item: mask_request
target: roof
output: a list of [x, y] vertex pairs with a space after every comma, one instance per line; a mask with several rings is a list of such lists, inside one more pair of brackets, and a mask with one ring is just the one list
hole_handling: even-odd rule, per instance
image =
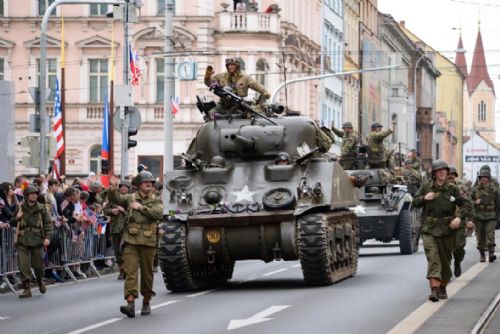
[[[456, 52], [455, 63], [455, 64], [465, 78], [467, 78], [468, 75], [467, 70], [466, 59], [464, 53], [465, 52]], [[459, 41], [457, 48], [458, 50], [462, 50], [463, 48], [463, 44], [461, 35], [460, 34]]]
[[480, 83], [484, 81], [487, 86], [492, 89], [492, 90], [495, 95], [494, 87], [493, 83], [488, 73], [484, 52], [481, 32], [479, 29], [477, 37], [473, 57], [472, 64], [470, 73], [467, 79], [467, 83], [469, 95], [476, 90]]
[[[485, 137], [478, 131], [475, 131], [474, 134], [478, 136], [482, 139], [488, 144], [495, 148], [496, 149], [500, 150], [500, 143], [494, 143], [490, 141]], [[471, 140], [472, 136], [463, 136], [463, 144], [464, 144], [470, 140]]]

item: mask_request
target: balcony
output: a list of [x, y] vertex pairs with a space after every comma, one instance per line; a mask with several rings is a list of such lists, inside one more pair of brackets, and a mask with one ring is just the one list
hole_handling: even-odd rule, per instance
[[221, 33], [236, 32], [255, 33], [262, 32], [275, 34], [279, 34], [279, 19], [278, 14], [274, 13], [250, 12], [225, 12], [227, 11], [218, 13], [218, 25], [217, 30]]

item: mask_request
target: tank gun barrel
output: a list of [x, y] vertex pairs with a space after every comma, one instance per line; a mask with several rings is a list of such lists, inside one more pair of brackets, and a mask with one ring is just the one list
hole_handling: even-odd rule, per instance
[[239, 145], [245, 149], [254, 149], [255, 145], [255, 140], [251, 138], [250, 138], [235, 134], [232, 134], [230, 137], [231, 140], [235, 142]]

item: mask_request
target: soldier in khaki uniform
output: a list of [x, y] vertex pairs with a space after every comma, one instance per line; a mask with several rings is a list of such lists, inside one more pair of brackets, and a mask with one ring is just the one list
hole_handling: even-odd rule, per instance
[[368, 158], [367, 160], [368, 168], [372, 169], [381, 168], [387, 168], [387, 154], [386, 150], [384, 146], [384, 139], [394, 132], [390, 129], [382, 131], [383, 125], [377, 122], [376, 122], [371, 125], [371, 131], [368, 135], [366, 140], [367, 144], [367, 148]]
[[[469, 221], [473, 219], [472, 204], [468, 199], [461, 196], [458, 187], [447, 182], [447, 178], [449, 170], [448, 165], [443, 160], [438, 160], [432, 163], [432, 182], [424, 183], [417, 192], [413, 201], [414, 207], [423, 207], [423, 222], [421, 232], [426, 256], [428, 261], [427, 272], [427, 277], [430, 283], [431, 293], [428, 298], [435, 303], [441, 299], [447, 299], [446, 287], [452, 275], [450, 264], [452, 253], [455, 247], [455, 232], [463, 222]], [[460, 212], [462, 216], [457, 218], [457, 206], [461, 208]]]
[[11, 220], [11, 226], [17, 226], [17, 241], [18, 265], [24, 290], [19, 298], [27, 298], [32, 296], [30, 287], [31, 267], [33, 267], [40, 292], [43, 294], [47, 291], [43, 281], [44, 270], [43, 257], [43, 248], [50, 244], [50, 236], [52, 235], [53, 221], [45, 205], [38, 202], [39, 191], [37, 187], [33, 185], [29, 185], [24, 191], [24, 196], [25, 200], [22, 205], [18, 206]]
[[339, 162], [344, 169], [349, 170], [355, 169], [356, 164], [357, 152], [357, 148], [358, 138], [356, 134], [353, 130], [353, 126], [351, 122], [345, 122], [342, 126], [342, 130], [336, 129], [332, 121], [332, 130], [337, 136], [342, 137], [341, 156]]
[[160, 199], [153, 194], [153, 186], [155, 179], [149, 171], [142, 171], [135, 178], [138, 189], [135, 193], [122, 195], [117, 189], [118, 179], [114, 176], [110, 178], [110, 189], [108, 193], [109, 202], [121, 206], [126, 209], [127, 215], [123, 238], [124, 242], [123, 258], [125, 273], [124, 296], [128, 304], [119, 308], [121, 312], [131, 318], [135, 317], [135, 300], [138, 296], [138, 271], [140, 267], [140, 292], [143, 297], [143, 303], [140, 315], [149, 315], [151, 311], [150, 302], [155, 293], [153, 289], [153, 262], [157, 247], [158, 231], [158, 225], [163, 216], [163, 205]]
[[416, 149], [412, 149], [409, 151], [408, 158], [412, 162], [410, 163], [410, 167], [417, 171], [419, 173], [420, 173], [421, 167], [421, 160], [422, 159], [418, 158]]
[[[126, 211], [124, 207], [114, 203], [109, 203], [107, 207], [104, 210], [104, 214], [110, 217], [110, 229], [111, 239], [117, 264], [118, 264], [120, 271], [117, 279], [124, 279], [125, 275], [122, 256], [123, 252], [121, 246], [121, 242], [123, 237], [123, 233], [126, 216]], [[131, 184], [129, 180], [124, 180], [119, 183], [119, 191], [120, 195], [125, 195], [130, 193]]]
[[205, 84], [209, 86], [214, 83], [218, 83], [223, 86], [227, 86], [232, 88], [234, 93], [240, 97], [244, 97], [248, 96], [248, 90], [249, 88], [261, 94], [266, 98], [270, 98], [271, 94], [266, 90], [264, 86], [250, 76], [243, 73], [240, 69], [240, 61], [235, 58], [227, 58], [225, 61], [227, 72], [215, 74], [211, 66], [207, 67], [205, 75]]
[[478, 249], [480, 253], [480, 262], [485, 262], [485, 251], [489, 251], [489, 262], [493, 262], [496, 258], [494, 253], [495, 247], [495, 227], [497, 218], [497, 214], [500, 208], [500, 193], [497, 187], [494, 186], [491, 181], [491, 173], [487, 170], [481, 170], [478, 176], [479, 180], [478, 185], [474, 186], [471, 192], [471, 197], [475, 207], [476, 213], [476, 224], [477, 228], [476, 233], [477, 237]]
[[[461, 262], [463, 261], [465, 254], [466, 238], [467, 232], [472, 232], [474, 229], [474, 223], [471, 221], [469, 221], [465, 224], [461, 224], [457, 230], [455, 234], [455, 248], [453, 252], [454, 264], [454, 273], [455, 277], [460, 277], [462, 272], [461, 267]], [[448, 182], [457, 186], [459, 190], [462, 197], [470, 198], [465, 185], [458, 180], [458, 174], [456, 168], [450, 165], [450, 171], [447, 178]], [[460, 212], [456, 213], [460, 216]]]

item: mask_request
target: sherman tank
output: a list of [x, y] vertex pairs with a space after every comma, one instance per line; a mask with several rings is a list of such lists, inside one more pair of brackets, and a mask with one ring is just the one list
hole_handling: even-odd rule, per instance
[[399, 240], [400, 253], [405, 255], [412, 254], [418, 250], [419, 235], [420, 227], [420, 210], [414, 209], [411, 205], [413, 198], [409, 188], [404, 184], [399, 184], [388, 169], [366, 169], [362, 170], [351, 170], [347, 171], [350, 176], [365, 179], [365, 184], [357, 189], [361, 204], [353, 209], [356, 213], [358, 217], [360, 226], [360, 239], [361, 244], [367, 240], [372, 239], [386, 243], [390, 242], [394, 240]]
[[[211, 88], [225, 102], [216, 107], [214, 102], [206, 102], [198, 97], [198, 106], [206, 122], [198, 131], [187, 154], [183, 154], [184, 167], [166, 173], [164, 182], [166, 217], [161, 229], [160, 248], [160, 264], [167, 289], [176, 292], [188, 291], [223, 284], [232, 277], [235, 261], [259, 259], [265, 262], [299, 260], [305, 282], [309, 285], [328, 285], [354, 275], [357, 271], [359, 236], [358, 218], [349, 208], [359, 204], [351, 181], [340, 165], [322, 152], [320, 128], [308, 117], [276, 115], [283, 109], [270, 105], [261, 112], [249, 103], [221, 87]], [[285, 163], [275, 161], [278, 156], [287, 158]]]

